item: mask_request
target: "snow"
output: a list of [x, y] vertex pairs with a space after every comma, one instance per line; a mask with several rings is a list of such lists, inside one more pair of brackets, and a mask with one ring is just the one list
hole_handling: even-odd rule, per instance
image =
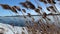
[[[19, 33], [17, 34], [22, 34], [23, 31], [25, 34], [28, 34], [27, 28], [25, 27], [21, 27], [15, 26], [14, 27], [10, 25], [6, 24], [0, 23], [0, 28], [2, 28], [4, 29], [4, 34], [14, 34]], [[24, 28], [24, 30], [22, 29]], [[0, 30], [1, 32], [1, 29]]]

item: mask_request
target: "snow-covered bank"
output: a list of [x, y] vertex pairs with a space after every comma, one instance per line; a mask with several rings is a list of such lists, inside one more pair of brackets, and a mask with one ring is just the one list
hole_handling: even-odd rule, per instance
[[[18, 34], [16, 33], [21, 34], [23, 33], [28, 34], [28, 30], [27, 32], [26, 27], [20, 27], [14, 26], [14, 27], [10, 25], [6, 24], [4, 24], [0, 23], [0, 32], [3, 31], [4, 34]], [[3, 28], [5, 30], [2, 30]]]

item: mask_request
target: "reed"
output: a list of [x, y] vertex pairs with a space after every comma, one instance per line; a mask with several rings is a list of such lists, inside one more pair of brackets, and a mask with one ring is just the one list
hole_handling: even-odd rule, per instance
[[[34, 17], [31, 16], [31, 13], [27, 13], [28, 16], [27, 16], [23, 13], [26, 13], [26, 10], [24, 9], [19, 8], [18, 6], [14, 6], [10, 7], [9, 5], [1, 4], [0, 4], [3, 8], [4, 9], [12, 10], [12, 12], [17, 13], [19, 13], [16, 11], [18, 10], [19, 11], [21, 12], [26, 20], [26, 24], [25, 24], [27, 28], [28, 32], [28, 34], [60, 34], [60, 27], [56, 25], [59, 25], [55, 23], [60, 23], [57, 16], [56, 17], [56, 13], [60, 15], [58, 10], [55, 5], [56, 4], [55, 0], [40, 0], [38, 1], [42, 2], [46, 4], [44, 5], [49, 4], [53, 5], [48, 7], [46, 6], [47, 10], [51, 12], [50, 14], [47, 14], [44, 10], [40, 5], [39, 2], [36, 2], [39, 0], [35, 0], [35, 1], [37, 4], [38, 5], [37, 8], [35, 7], [33, 3], [32, 3], [28, 0], [27, 0], [24, 2], [18, 3], [21, 5], [25, 8], [27, 9], [31, 9], [35, 11], [37, 14], [38, 12], [38, 15], [41, 15], [41, 19], [40, 16], [39, 17], [38, 23], [37, 21], [36, 23]], [[51, 18], [50, 18], [46, 15], [51, 15], [54, 19], [54, 24], [51, 20]], [[28, 18], [28, 17], [31, 19], [30, 21]], [[25, 34], [23, 31], [22, 34]], [[54, 15], [55, 13], [55, 17]], [[58, 0], [58, 1], [59, 1], [60, 0]], [[37, 18], [38, 18], [38, 17], [37, 16]], [[58, 19], [55, 19], [56, 18]], [[16, 9], [17, 9], [17, 10], [16, 10]]]

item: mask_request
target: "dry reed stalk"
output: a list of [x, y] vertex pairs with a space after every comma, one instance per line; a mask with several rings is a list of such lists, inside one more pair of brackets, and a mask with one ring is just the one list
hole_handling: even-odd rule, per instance
[[[21, 11], [23, 15], [26, 18], [27, 21], [26, 22], [27, 29], [29, 34], [31, 33], [31, 34], [39, 34], [40, 33], [40, 34], [60, 34], [60, 31], [59, 30], [60, 30], [60, 28], [56, 26], [55, 24], [50, 24], [50, 22], [49, 21], [51, 20], [47, 18], [47, 16], [46, 16], [47, 14], [45, 12], [43, 13], [44, 10], [43, 10], [43, 8], [40, 7], [39, 3], [35, 0], [36, 3], [37, 3], [38, 6], [38, 8], [35, 8], [35, 6], [28, 0], [25, 2], [19, 3], [22, 4], [22, 6], [24, 6], [25, 8], [29, 8], [35, 10], [35, 12], [37, 12], [38, 14], [42, 15], [42, 18], [38, 22], [34, 22], [34, 19], [32, 19], [32, 21], [30, 21], [26, 17], [28, 16], [25, 16], [25, 14], [24, 13], [26, 13], [25, 9], [22, 9]], [[49, 8], [47, 8], [50, 11], [51, 8], [54, 12], [58, 13], [59, 11], [57, 9], [55, 5], [55, 1], [54, 0], [40, 0], [41, 2], [43, 2], [47, 4], [47, 2], [49, 3], [53, 6], [50, 7], [50, 9]], [[11, 9], [13, 12], [17, 13], [16, 9], [20, 11], [20, 8], [15, 6], [10, 8], [9, 6], [3, 6], [4, 9]], [[33, 18], [33, 17], [31, 17], [31, 14], [30, 13], [27, 13], [29, 17], [29, 18]], [[57, 21], [57, 23], [59, 23], [59, 21], [57, 21], [58, 20], [58, 17], [56, 16], [57, 19], [55, 21]], [[46, 24], [45, 23], [43, 23], [43, 18], [46, 21]], [[31, 26], [31, 22], [33, 22], [33, 25]], [[41, 9], [42, 13], [40, 12]], [[54, 18], [55, 19], [55, 16], [53, 16]], [[10, 27], [9, 28], [13, 31]], [[22, 34], [25, 34], [22, 32]], [[58, 12], [57, 12], [58, 11]], [[49, 20], [49, 21], [48, 20]]]
[[[57, 12], [58, 13], [59, 12], [53, 2], [52, 2], [52, 0], [51, 1], [50, 3], [52, 4], [53, 7], [55, 12]], [[58, 17], [56, 16], [57, 17], [57, 20], [58, 22], [57, 23], [59, 23]], [[56, 20], [55, 17], [53, 16], [55, 21]], [[47, 9], [49, 12], [50, 10], [48, 8]], [[49, 1], [49, 0], [48, 0]], [[52, 8], [51, 8], [52, 9]], [[58, 12], [57, 11], [58, 11]]]
[[[37, 32], [37, 30], [40, 31], [41, 30], [41, 32], [40, 32], [41, 34], [57, 34], [57, 31], [59, 33], [59, 30], [56, 29], [59, 29], [58, 27], [56, 27], [56, 25], [53, 24], [50, 24], [48, 23], [48, 24], [44, 24], [45, 23], [41, 24], [42, 22], [40, 21], [41, 22], [40, 25], [38, 26], [38, 24], [37, 23], [34, 23], [34, 26], [31, 28], [30, 29], [28, 28], [30, 31], [32, 32], [32, 34], [37, 34], [36, 32]], [[27, 26], [30, 27], [30, 26]], [[40, 26], [40, 27], [39, 26]], [[38, 27], [39, 27], [39, 28]], [[37, 29], [38, 28], [38, 29]], [[31, 30], [30, 30], [31, 29]]]
[[19, 6], [12, 6], [15, 7], [18, 11], [22, 11], [21, 10]]
[[[34, 26], [31, 27], [30, 25], [32, 24], [28, 23], [29, 24], [27, 28], [28, 28], [29, 31], [32, 32], [32, 34], [37, 34], [36, 32], [37, 32], [37, 30], [41, 31], [41, 34], [55, 34], [56, 33], [57, 34], [57, 32], [59, 33], [57, 29], [60, 29], [55, 26], [55, 25], [52, 24], [49, 24], [50, 22], [48, 22], [48, 19], [44, 13], [44, 18], [45, 19], [47, 24], [42, 23], [42, 21], [40, 21], [39, 26], [38, 26], [38, 24], [33, 21], [32, 21], [34, 23]], [[28, 14], [30, 16], [30, 14]], [[37, 12], [40, 13], [40, 12]], [[42, 20], [42, 19], [41, 20]], [[38, 28], [38, 29], [37, 29]]]

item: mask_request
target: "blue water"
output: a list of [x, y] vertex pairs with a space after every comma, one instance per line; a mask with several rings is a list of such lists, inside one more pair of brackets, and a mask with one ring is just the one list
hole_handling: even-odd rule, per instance
[[15, 26], [24, 26], [25, 24], [25, 19], [22, 17], [0, 17], [0, 23], [9, 24], [11, 25], [12, 24]]
[[[15, 26], [25, 26], [26, 20], [24, 17], [0, 17], [0, 23], [9, 24], [11, 25], [12, 24]], [[35, 17], [36, 19], [36, 20], [40, 18]], [[30, 20], [30, 19], [29, 18], [29, 20]]]

